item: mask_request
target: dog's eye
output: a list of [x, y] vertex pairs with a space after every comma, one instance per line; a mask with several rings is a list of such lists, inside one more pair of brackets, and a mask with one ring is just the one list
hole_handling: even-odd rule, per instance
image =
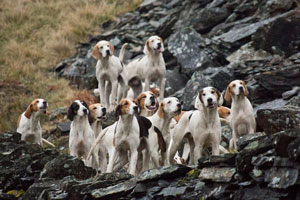
[[39, 100], [37, 100], [37, 103], [39, 103]]
[[233, 84], [232, 87], [235, 87], [237, 85]]
[[146, 98], [146, 96], [142, 96], [142, 98]]
[[211, 90], [211, 94], [214, 94], [216, 92], [212, 91]]
[[109, 45], [106, 46], [109, 47]]
[[102, 49], [103, 49], [103, 46], [99, 47]]
[[170, 101], [166, 102], [169, 104], [172, 102]]
[[207, 94], [203, 93], [202, 96], [205, 96]]
[[94, 107], [93, 110], [96, 110], [97, 108], [98, 107]]
[[128, 102], [127, 102], [123, 105], [128, 105]]
[[230, 114], [230, 112], [227, 113]]
[[151, 40], [151, 42], [154, 42], [154, 40]]

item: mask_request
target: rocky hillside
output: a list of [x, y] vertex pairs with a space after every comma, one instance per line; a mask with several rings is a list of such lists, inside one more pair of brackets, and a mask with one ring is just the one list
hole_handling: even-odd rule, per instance
[[[300, 185], [300, 55], [300, 11], [295, 0], [263, 0], [259, 1], [247, 0], [201, 0], [197, 1], [187, 0], [145, 0], [136, 10], [102, 24], [102, 34], [91, 37], [88, 43], [78, 44], [77, 54], [59, 63], [56, 68], [56, 75], [69, 79], [73, 87], [92, 89], [98, 87], [95, 75], [95, 61], [91, 56], [91, 49], [96, 42], [103, 39], [110, 40], [118, 51], [123, 43], [129, 43], [125, 57], [126, 63], [142, 53], [144, 43], [150, 35], [160, 35], [164, 40], [165, 48], [164, 57], [167, 64], [167, 76], [166, 95], [175, 96], [183, 100], [185, 109], [193, 109], [194, 98], [200, 88], [210, 85], [223, 91], [231, 80], [242, 79], [246, 81], [250, 93], [249, 97], [254, 106], [258, 126], [256, 134], [240, 138], [238, 142], [239, 152], [217, 156], [207, 156], [200, 160], [197, 166], [173, 166], [150, 170], [133, 177], [124, 172], [109, 174], [103, 174], [95, 180], [92, 177], [94, 173], [90, 168], [85, 167], [81, 161], [56, 150], [42, 149], [35, 145], [29, 145], [21, 142], [19, 134], [11, 132], [0, 134], [0, 199], [15, 199], [20, 196], [24, 199], [192, 199], [300, 199], [300, 193], [298, 189]], [[61, 123], [48, 136], [59, 135], [61, 140], [67, 141], [68, 123]], [[231, 137], [231, 129], [225, 124], [222, 128], [222, 145], [226, 148]], [[65, 110], [57, 110], [57, 115], [65, 115]]]

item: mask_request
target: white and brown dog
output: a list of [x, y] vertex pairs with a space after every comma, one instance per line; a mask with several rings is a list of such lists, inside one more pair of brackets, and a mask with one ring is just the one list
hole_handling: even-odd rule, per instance
[[236, 142], [237, 138], [241, 136], [247, 134], [251, 134], [255, 132], [256, 127], [256, 123], [254, 115], [253, 108], [250, 102], [247, 97], [249, 93], [247, 88], [245, 82], [241, 80], [235, 80], [230, 83], [227, 88], [224, 97], [226, 101], [230, 101], [230, 99], [232, 99], [231, 110], [230, 125], [233, 131], [232, 135], [232, 139], [230, 141], [230, 149], [237, 149]]
[[106, 108], [100, 104], [98, 103], [97, 103], [89, 106], [90, 113], [89, 117], [89, 121], [92, 128], [94, 132], [96, 139], [102, 130], [102, 122], [107, 118], [106, 113]]
[[69, 139], [69, 145], [70, 155], [80, 157], [84, 162], [86, 166], [92, 167], [97, 170], [96, 162], [98, 158], [96, 157], [90, 158], [92, 159], [87, 159], [88, 154], [91, 147], [95, 139], [95, 136], [93, 131], [90, 125], [88, 120], [89, 110], [88, 106], [85, 101], [75, 100], [71, 105], [68, 110], [67, 116], [71, 123]]
[[[103, 167], [103, 171], [110, 172], [117, 169], [121, 167], [129, 161], [129, 168], [128, 170], [130, 174], [135, 175], [138, 156], [138, 149], [140, 142], [140, 131], [138, 121], [134, 115], [138, 113], [138, 107], [132, 100], [128, 99], [123, 99], [118, 105], [116, 109], [116, 115], [118, 119], [114, 124], [106, 128], [99, 134], [90, 151], [89, 157], [94, 154], [98, 153], [97, 146], [101, 145], [105, 146], [106, 150], [103, 154], [108, 152], [109, 156], [109, 160], [107, 170], [105, 170], [105, 160], [101, 162], [101, 170]], [[120, 166], [116, 167], [116, 162]], [[129, 160], [128, 157], [128, 153], [130, 153]]]
[[158, 107], [158, 99], [159, 93], [158, 95], [151, 91], [151, 88], [150, 91], [142, 92], [135, 100], [139, 108], [140, 112], [140, 116], [148, 117], [151, 116], [157, 111]]
[[[164, 96], [166, 68], [162, 53], [164, 51], [164, 47], [163, 42], [161, 38], [157, 36], [151, 36], [146, 42], [144, 49], [145, 56], [140, 59], [137, 59], [129, 63], [124, 69], [124, 77], [126, 77], [128, 87], [129, 86], [132, 88], [134, 93], [134, 99], [143, 91], [149, 91], [151, 82], [155, 82], [158, 81], [158, 85], [160, 90], [160, 100], [162, 100]], [[142, 86], [142, 81], [145, 81], [145, 87]]]
[[[153, 116], [148, 117], [152, 124], [152, 126], [149, 130], [149, 134], [148, 138], [145, 138], [146, 142], [148, 154], [144, 155], [147, 157], [144, 160], [144, 169], [150, 169], [149, 157], [150, 157], [155, 167], [166, 164], [166, 151], [168, 147], [170, 138], [170, 125], [173, 117], [181, 113], [181, 108], [182, 110], [181, 104], [176, 97], [169, 97], [164, 99], [160, 103], [158, 110]], [[161, 158], [161, 162], [159, 161]]]
[[92, 55], [97, 61], [96, 68], [96, 77], [98, 81], [98, 87], [100, 95], [100, 102], [104, 107], [108, 108], [109, 112], [113, 111], [114, 107], [117, 103], [124, 95], [126, 96], [127, 94], [121, 94], [122, 91], [126, 91], [123, 78], [122, 79], [121, 73], [123, 69], [123, 65], [122, 61], [127, 43], [122, 46], [119, 56], [119, 58], [113, 55], [114, 53], [114, 48], [112, 44], [108, 41], [102, 40], [97, 43], [93, 48]]
[[192, 111], [185, 112], [181, 118], [178, 123], [171, 132], [171, 139], [168, 151], [168, 162], [172, 164], [174, 163], [174, 157], [179, 146], [184, 137], [187, 137], [190, 145], [190, 164], [195, 164], [202, 155], [202, 152], [204, 145], [209, 144], [211, 145], [213, 155], [219, 155], [220, 151], [221, 131], [221, 124], [219, 116], [217, 110], [218, 106], [222, 103], [221, 95], [219, 91], [212, 87], [207, 87], [203, 89], [198, 93], [200, 110]]
[[25, 112], [21, 114], [18, 120], [17, 128], [17, 132], [22, 134], [21, 139], [27, 142], [32, 143], [36, 143], [43, 146], [43, 142], [53, 147], [55, 147], [52, 143], [43, 138], [42, 137], [42, 129], [40, 123], [40, 118], [41, 114], [48, 114], [47, 110], [48, 106], [48, 103], [43, 99], [35, 99], [27, 108]]

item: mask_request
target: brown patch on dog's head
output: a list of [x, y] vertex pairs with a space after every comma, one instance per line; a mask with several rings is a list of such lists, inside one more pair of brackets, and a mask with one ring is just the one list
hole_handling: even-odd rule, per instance
[[224, 106], [220, 106], [219, 108], [218, 106], [218, 111], [219, 117], [226, 119], [230, 114], [230, 109]]
[[140, 94], [135, 101], [136, 101], [136, 103], [140, 110], [144, 109], [145, 107], [145, 101], [146, 95], [144, 92]]
[[155, 96], [157, 99], [160, 95], [160, 90], [158, 88], [154, 87], [153, 87], [149, 89]]
[[203, 104], [202, 93], [203, 95], [203, 89], [201, 89], [198, 94], [198, 97], [202, 104]]
[[173, 117], [173, 119], [174, 119], [178, 122], [185, 112], [186, 111], [181, 111], [181, 113], [180, 114]]
[[109, 43], [110, 52], [111, 50], [110, 56], [114, 55], [114, 47], [111, 42], [107, 42]]
[[218, 89], [214, 88], [212, 88], [212, 91], [216, 92], [214, 94], [216, 95], [217, 99], [218, 103], [221, 97], [221, 94]]
[[97, 110], [95, 108], [100, 105], [101, 107], [101, 104], [100, 104], [96, 103], [98, 104], [93, 104], [89, 106], [90, 113], [89, 118], [90, 123], [92, 123], [97, 120]]
[[118, 121], [120, 115], [123, 115], [129, 113], [130, 106], [131, 102], [129, 99], [122, 99], [118, 105], [117, 104], [116, 111], [116, 117]]
[[25, 112], [25, 115], [29, 120], [32, 114], [32, 112], [37, 112], [39, 109], [37, 103], [38, 105], [39, 101], [40, 100], [36, 99], [32, 101], [27, 108]]
[[241, 81], [243, 86], [244, 86], [245, 90], [244, 91], [244, 96], [248, 96], [249, 94], [248, 88], [247, 87], [244, 81]]
[[158, 111], [158, 115], [160, 118], [164, 118], [164, 108], [165, 104], [164, 100], [160, 103]]
[[227, 86], [224, 98], [228, 103], [231, 99], [231, 94], [233, 94], [232, 89], [234, 86], [235, 88], [235, 84], [232, 82]]
[[92, 53], [92, 57], [96, 59], [96, 60], [100, 60], [102, 57], [101, 53], [100, 53], [98, 44], [96, 44], [93, 48]]

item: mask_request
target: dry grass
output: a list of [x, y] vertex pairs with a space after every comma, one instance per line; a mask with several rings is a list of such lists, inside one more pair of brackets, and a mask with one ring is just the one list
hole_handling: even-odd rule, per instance
[[0, 131], [15, 129], [18, 116], [22, 113], [31, 100], [38, 97], [44, 98], [48, 100], [50, 106], [50, 110], [61, 106], [65, 106], [70, 96], [77, 95], [77, 92], [70, 88], [67, 81], [62, 79], [58, 79], [53, 76], [53, 70], [56, 64], [64, 58], [75, 54], [75, 47], [76, 43], [86, 41], [87, 36], [99, 32], [99, 25], [105, 21], [119, 14], [127, 12], [134, 9], [142, 0], [129, 0], [125, 1], [121, 0], [54, 0], [0, 0], [0, 7], [0, 100], [1, 104], [0, 109]]

